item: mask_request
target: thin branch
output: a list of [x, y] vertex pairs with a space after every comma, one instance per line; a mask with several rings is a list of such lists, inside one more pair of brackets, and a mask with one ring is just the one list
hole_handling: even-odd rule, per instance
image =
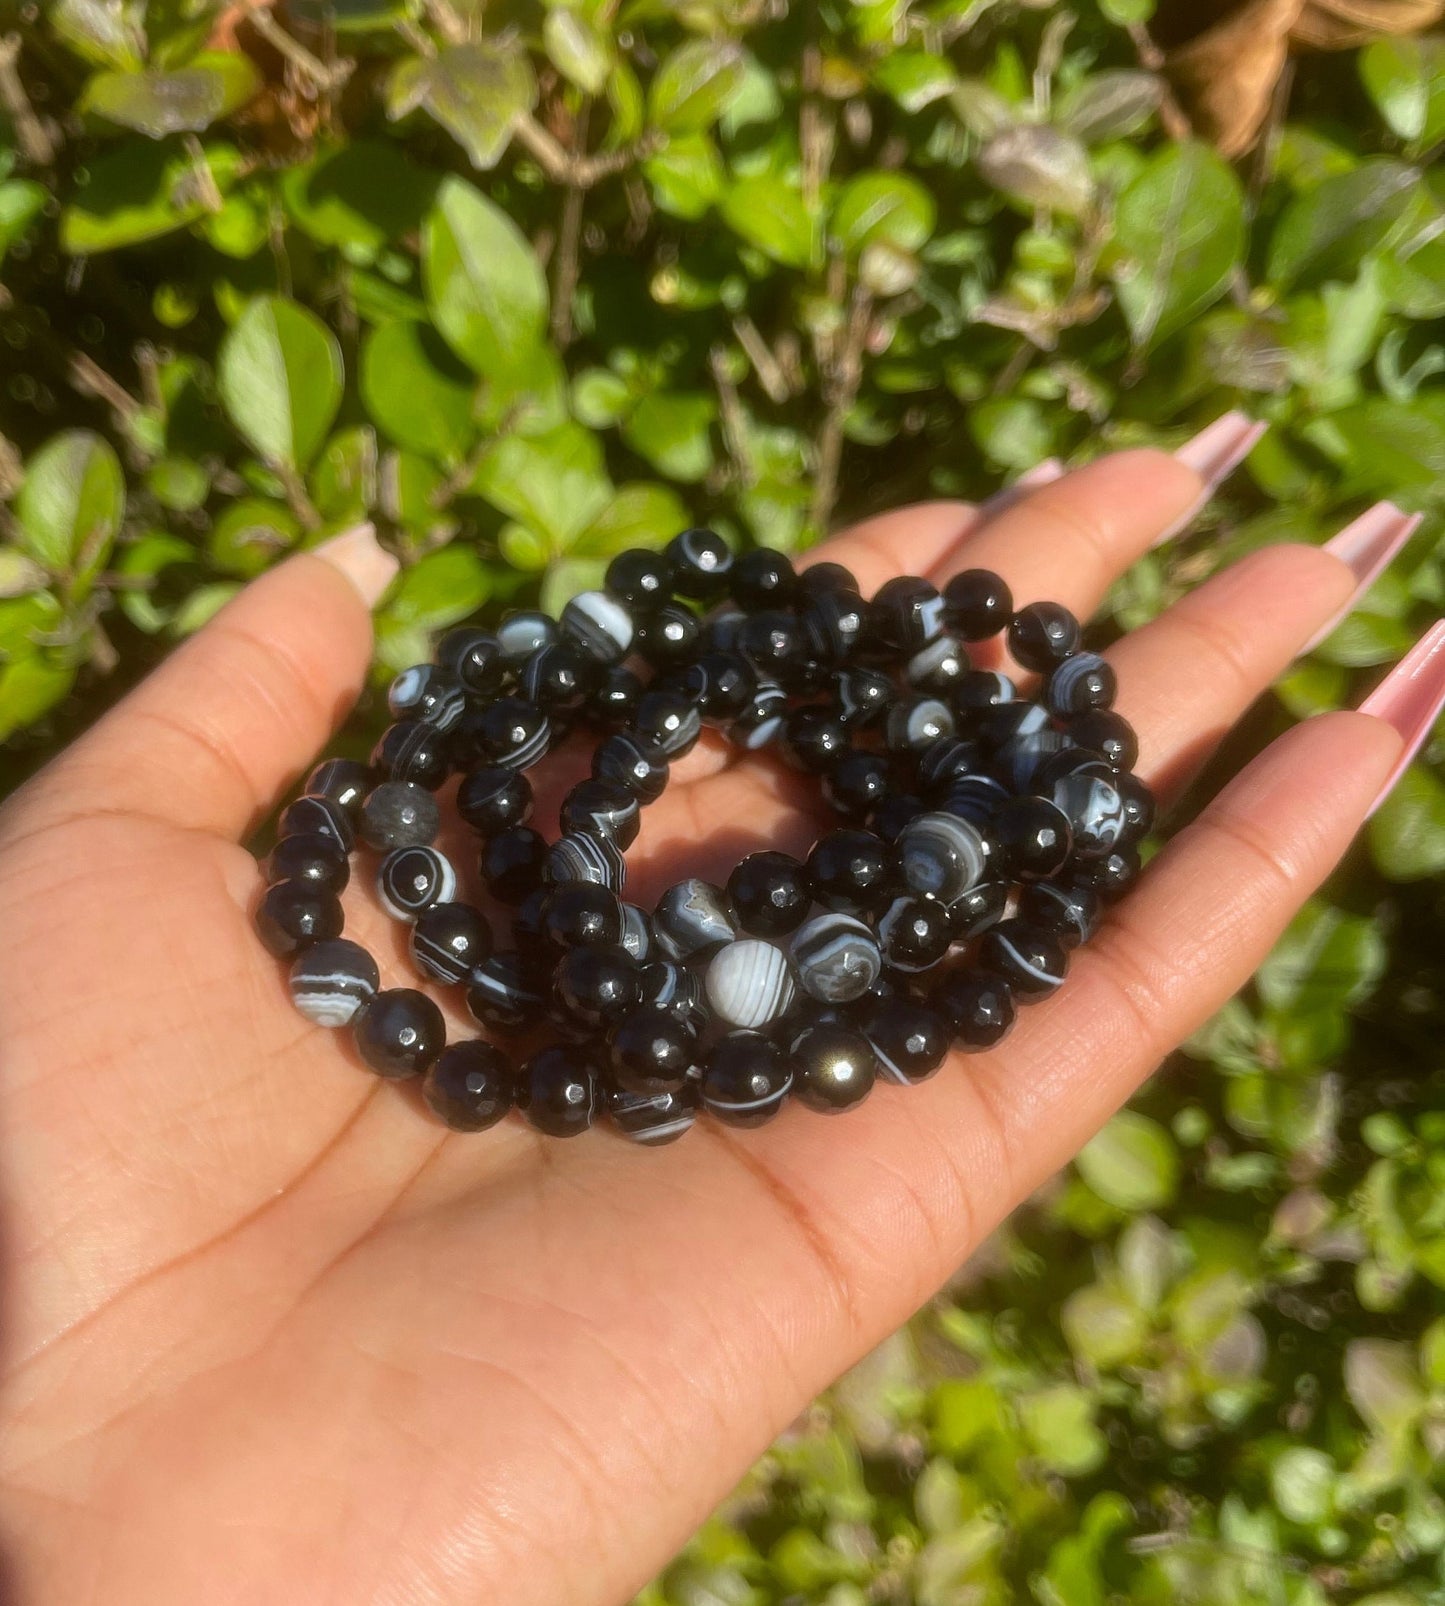
[[[585, 190], [574, 180], [564, 189], [554, 261], [554, 277], [550, 326], [552, 338], [559, 349], [565, 350], [572, 340], [574, 297], [580, 273], [579, 253]], [[572, 151], [574, 173], [586, 144], [590, 107], [590, 101], [584, 99], [573, 124]]]
[[810, 509], [810, 526], [819, 536], [827, 531], [836, 503], [846, 420], [857, 399], [862, 379], [863, 357], [871, 319], [872, 300], [866, 290], [858, 285], [853, 291], [845, 340], [837, 362], [824, 377], [824, 393], [828, 400], [828, 409], [818, 438], [814, 488]]
[[738, 480], [745, 488], [756, 482], [756, 472], [748, 446], [746, 419], [739, 394], [727, 369], [727, 352], [723, 345], [714, 343], [709, 354], [709, 364], [719, 397], [721, 430]]
[[72, 386], [78, 393], [102, 400], [126, 423], [132, 420], [143, 410], [143, 404], [84, 352], [72, 351], [66, 361], [67, 375]]
[[623, 172], [658, 149], [661, 137], [652, 132], [629, 146], [591, 156], [571, 151], [532, 114], [528, 113], [516, 120], [513, 131], [517, 139], [537, 161], [548, 178], [560, 184], [586, 189], [592, 187], [602, 179]]
[[424, 9], [429, 20], [449, 44], [464, 43], [468, 37], [468, 31], [465, 21], [446, 0], [423, 0]]
[[790, 388], [782, 368], [753, 322], [746, 314], [738, 314], [732, 320], [732, 327], [735, 335], [750, 361], [765, 392], [774, 404], [780, 405], [789, 399]]
[[18, 70], [18, 62], [22, 41], [19, 33], [11, 33], [0, 38], [0, 99], [10, 116], [22, 154], [28, 162], [40, 166], [48, 165], [55, 157], [55, 146], [44, 124], [35, 112], [26, 92]]
[[282, 483], [287, 503], [305, 530], [318, 529], [324, 521], [311, 499], [299, 474], [295, 469], [288, 466], [274, 466], [274, 470]]
[[304, 46], [276, 22], [269, 9], [259, 5], [247, 10], [245, 17], [261, 36], [322, 94], [329, 96], [349, 78], [355, 63], [346, 57], [329, 65]]

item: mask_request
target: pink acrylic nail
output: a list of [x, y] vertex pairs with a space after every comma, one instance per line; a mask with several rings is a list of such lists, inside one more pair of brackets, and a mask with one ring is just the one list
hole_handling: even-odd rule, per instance
[[980, 506], [979, 512], [991, 517], [1015, 505], [1028, 491], [1054, 482], [1063, 477], [1066, 472], [1064, 464], [1057, 458], [1048, 458], [1021, 474], [1017, 480], [985, 500]]
[[1445, 620], [1437, 621], [1360, 705], [1359, 711], [1385, 721], [1397, 730], [1405, 742], [1400, 757], [1371, 807], [1370, 816], [1376, 812], [1430, 736], [1445, 706]]
[[1268, 429], [1268, 423], [1254, 420], [1240, 410], [1230, 410], [1175, 451], [1176, 460], [1193, 469], [1205, 483], [1201, 496], [1152, 544], [1156, 548], [1168, 542], [1190, 525], [1206, 505], [1222, 482], [1242, 463]]
[[1302, 650], [1302, 655], [1312, 652], [1349, 616], [1407, 543], [1421, 522], [1422, 515], [1406, 513], [1391, 502], [1383, 501], [1374, 505], [1325, 543], [1323, 549], [1340, 559], [1355, 575], [1355, 587], [1345, 604], [1311, 639]]

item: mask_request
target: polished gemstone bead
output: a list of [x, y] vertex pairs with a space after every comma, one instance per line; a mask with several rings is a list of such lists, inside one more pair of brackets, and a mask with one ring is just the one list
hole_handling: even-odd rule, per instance
[[798, 583], [793, 565], [785, 554], [760, 546], [743, 554], [734, 561], [729, 579], [730, 592], [735, 602], [749, 612], [789, 605], [797, 593]]
[[989, 862], [988, 846], [982, 833], [972, 823], [951, 813], [933, 812], [916, 817], [901, 833], [895, 846], [900, 877], [909, 889], [920, 896], [931, 897], [948, 906], [984, 878]]
[[944, 586], [945, 619], [948, 626], [966, 641], [980, 641], [996, 635], [1008, 625], [1013, 613], [1013, 600], [1009, 587], [996, 573], [980, 569], [970, 569], [953, 576]]
[[475, 968], [468, 979], [466, 1001], [469, 1011], [478, 1022], [491, 1031], [508, 1034], [528, 1029], [539, 1021], [544, 1010], [545, 998], [540, 984], [532, 979], [519, 954], [508, 951], [495, 954]]
[[813, 846], [806, 863], [807, 883], [816, 901], [831, 910], [855, 914], [875, 912], [882, 908], [896, 889], [894, 852], [875, 832], [842, 827], [821, 835]]
[[930, 795], [945, 795], [958, 778], [978, 773], [983, 761], [982, 750], [977, 742], [947, 735], [917, 754], [917, 777], [920, 788]]
[[726, 542], [714, 531], [704, 528], [691, 528], [681, 532], [666, 545], [665, 554], [673, 565], [675, 589], [679, 595], [700, 599], [708, 599], [719, 595], [728, 581], [734, 557]]
[[1043, 790], [1037, 786], [1036, 776], [1046, 762], [1072, 746], [1070, 739], [1062, 733], [1051, 729], [1042, 729], [1015, 736], [1001, 746], [993, 756], [992, 767], [1014, 791]]
[[515, 1103], [529, 1124], [546, 1135], [562, 1138], [579, 1135], [591, 1127], [597, 1112], [600, 1094], [598, 1071], [587, 1052], [578, 1045], [552, 1045], [537, 1052], [521, 1068], [516, 1082]]
[[572, 713], [584, 705], [596, 683], [597, 667], [595, 660], [587, 658], [580, 648], [565, 640], [542, 646], [522, 665], [517, 677], [517, 688], [523, 699], [551, 713]]
[[1104, 857], [1123, 843], [1128, 821], [1124, 801], [1115, 782], [1121, 778], [1113, 772], [1099, 773], [1096, 767], [1078, 771], [1057, 782], [1051, 792], [1052, 801], [1071, 823], [1075, 857], [1082, 860]]
[[636, 617], [652, 611], [672, 598], [673, 569], [670, 561], [663, 553], [635, 548], [619, 553], [608, 565], [604, 579], [605, 588]]
[[440, 827], [440, 807], [432, 793], [414, 783], [389, 781], [381, 784], [368, 793], [362, 807], [360, 826], [361, 834], [369, 846], [381, 852], [400, 847], [428, 845], [435, 839]]
[[560, 807], [560, 825], [563, 832], [584, 832], [607, 839], [624, 851], [636, 840], [641, 825], [641, 809], [637, 797], [624, 784], [595, 777], [578, 782], [565, 796]]
[[821, 787], [822, 796], [836, 812], [855, 819], [866, 819], [894, 787], [894, 770], [886, 756], [868, 751], [854, 750], [842, 757], [824, 777]]
[[309, 883], [334, 893], [340, 893], [348, 883], [350, 871], [349, 856], [335, 838], [318, 832], [303, 832], [283, 837], [275, 844], [266, 862], [267, 882], [293, 881]]
[[1079, 649], [1081, 637], [1079, 622], [1067, 608], [1053, 602], [1035, 602], [1017, 611], [1010, 622], [1007, 631], [1008, 648], [1014, 659], [1025, 668], [1047, 674]]
[[1137, 737], [1131, 725], [1116, 710], [1100, 708], [1075, 717], [1068, 723], [1068, 733], [1078, 745], [1098, 753], [1115, 769], [1131, 770], [1137, 761], [1139, 752]]
[[351, 1023], [356, 1046], [366, 1066], [389, 1080], [407, 1078], [424, 1072], [445, 1046], [445, 1023], [439, 1007], [428, 997], [416, 989], [401, 988], [379, 991], [357, 1011]]
[[393, 724], [384, 731], [371, 755], [371, 764], [389, 779], [395, 781], [408, 781], [433, 791], [444, 782], [449, 772], [449, 751], [445, 735], [433, 726], [418, 720], [402, 720]]
[[517, 670], [540, 648], [560, 639], [560, 632], [556, 623], [546, 614], [535, 610], [518, 610], [508, 614], [497, 628], [496, 635], [503, 661], [510, 669]]
[[408, 922], [415, 920], [422, 911], [434, 904], [448, 902], [455, 897], [457, 886], [456, 872], [448, 859], [433, 846], [395, 848], [385, 856], [378, 868], [376, 882], [378, 897], [384, 909], [396, 919]]
[[508, 1059], [493, 1046], [474, 1038], [448, 1045], [428, 1069], [422, 1084], [423, 1097], [430, 1108], [449, 1128], [462, 1132], [476, 1132], [489, 1128], [505, 1116], [515, 1102], [516, 1074]]
[[320, 762], [308, 775], [303, 791], [304, 796], [329, 799], [343, 810], [354, 827], [359, 824], [362, 804], [377, 779], [369, 765], [353, 759], [333, 758]]
[[518, 825], [500, 831], [485, 842], [480, 858], [480, 874], [490, 893], [502, 903], [517, 905], [541, 883], [549, 849], [545, 839], [529, 825]]
[[860, 590], [858, 581], [852, 572], [843, 565], [829, 561], [809, 563], [798, 572], [798, 583], [800, 594], [809, 597], [840, 591], [856, 593]]
[[730, 741], [747, 750], [761, 749], [781, 734], [788, 709], [788, 695], [775, 682], [760, 681], [748, 705], [727, 728]]
[[1102, 903], [1098, 895], [1087, 888], [1062, 886], [1046, 881], [1035, 883], [1024, 888], [1019, 896], [1018, 917], [1030, 925], [1053, 934], [1068, 950], [1089, 939], [1097, 928], [1102, 912]]
[[611, 1075], [617, 1086], [636, 1094], [652, 1094], [676, 1089], [683, 1084], [697, 1057], [698, 1037], [694, 1029], [676, 1013], [656, 1006], [631, 1007], [617, 1019], [610, 1033], [608, 1052]]
[[1011, 678], [999, 671], [976, 669], [970, 671], [961, 678], [951, 693], [951, 702], [962, 728], [974, 729], [980, 716], [990, 709], [1017, 700], [1017, 690]]
[[654, 960], [642, 966], [639, 978], [639, 1003], [669, 1011], [699, 1033], [708, 1022], [702, 982], [697, 972], [681, 962], [668, 960]]
[[947, 1054], [952, 1034], [949, 1019], [935, 1005], [902, 993], [869, 1001], [860, 1013], [859, 1029], [871, 1048], [879, 1073], [888, 1080], [905, 1086], [922, 1082], [937, 1071]]
[[1066, 736], [1066, 745], [1042, 760], [1035, 769], [1030, 788], [1041, 796], [1051, 796], [1058, 782], [1069, 776], [1083, 772], [1098, 775], [1117, 784], [1119, 777], [1099, 754], [1080, 747]]
[[792, 766], [806, 773], [826, 773], [850, 748], [847, 730], [842, 720], [825, 709], [816, 707], [797, 708], [786, 717], [780, 745], [783, 756]]
[[908, 823], [919, 815], [929, 811], [924, 799], [912, 793], [890, 792], [868, 817], [867, 823], [870, 830], [888, 843], [894, 842]]
[[886, 582], [875, 595], [872, 607], [873, 627], [879, 640], [888, 648], [912, 656], [943, 632], [944, 601], [935, 586], [927, 580], [912, 576], [900, 576]]
[[437, 643], [436, 658], [438, 666], [452, 674], [473, 698], [482, 699], [494, 695], [502, 687], [506, 667], [505, 654], [498, 636], [489, 631], [474, 627], [462, 626], [446, 632]]
[[571, 948], [561, 956], [554, 979], [554, 994], [559, 1005], [576, 1023], [589, 1028], [600, 1028], [619, 1018], [640, 1000], [639, 966], [619, 944], [596, 944]]
[[669, 957], [680, 960], [709, 955], [736, 937], [737, 931], [725, 894], [716, 886], [699, 878], [688, 878], [669, 888], [661, 897], [654, 912], [654, 929], [660, 949]]
[[1152, 793], [1144, 781], [1134, 774], [1121, 773], [1115, 776], [1115, 785], [1121, 797], [1125, 819], [1125, 827], [1120, 846], [1133, 846], [1147, 836], [1155, 821], [1156, 805]]
[[532, 816], [534, 797], [533, 790], [526, 776], [514, 769], [499, 765], [479, 765], [468, 772], [462, 779], [457, 792], [457, 812], [467, 824], [484, 837], [490, 837], [508, 829], [526, 824]]
[[1009, 883], [999, 880], [979, 882], [949, 904], [947, 908], [955, 942], [970, 941], [1003, 919], [1007, 911], [1010, 889]]
[[419, 664], [404, 670], [392, 681], [387, 695], [388, 709], [395, 720], [417, 720], [441, 730], [449, 730], [460, 721], [467, 708], [467, 693], [461, 682], [451, 673], [432, 664]]
[[701, 627], [696, 615], [687, 606], [677, 603], [666, 603], [638, 620], [633, 646], [648, 662], [659, 668], [688, 661], [695, 655], [701, 636]]
[[1079, 651], [1059, 664], [1050, 677], [1046, 691], [1047, 705], [1056, 717], [1067, 719], [1094, 709], [1111, 707], [1117, 693], [1117, 676], [1108, 661], [1096, 653]]
[[741, 929], [752, 936], [769, 937], [785, 935], [796, 929], [808, 911], [812, 896], [805, 867], [790, 855], [774, 849], [747, 855], [735, 866], [727, 882], [727, 894]]
[[623, 907], [616, 894], [607, 888], [593, 883], [577, 882], [550, 887], [543, 891], [539, 913], [539, 932], [544, 940], [558, 950], [589, 943], [620, 944], [623, 934]]
[[790, 951], [799, 985], [812, 997], [826, 1003], [843, 1003], [860, 997], [872, 987], [882, 972], [882, 956], [877, 938], [864, 922], [845, 914], [831, 912], [814, 917], [803, 924], [791, 939]]
[[941, 635], [910, 658], [905, 665], [904, 677], [913, 688], [937, 696], [948, 696], [960, 683], [971, 667], [967, 653], [961, 642], [951, 635]]
[[788, 1051], [794, 1070], [793, 1095], [810, 1109], [824, 1113], [839, 1113], [860, 1103], [872, 1089], [876, 1075], [876, 1062], [869, 1041], [860, 1033], [837, 1024], [823, 1023], [804, 1028], [790, 1043]]
[[691, 667], [696, 692], [692, 699], [705, 719], [721, 722], [734, 718], [748, 706], [758, 687], [759, 678], [755, 669], [740, 652], [711, 650], [702, 654]]
[[632, 645], [635, 627], [631, 612], [626, 605], [603, 589], [579, 592], [564, 605], [559, 621], [562, 634], [598, 662], [604, 664], [618, 663], [626, 656]]
[[621, 849], [610, 841], [589, 832], [567, 832], [546, 850], [543, 862], [543, 879], [550, 884], [578, 881], [591, 882], [620, 893], [625, 882], [626, 866]]
[[610, 1085], [605, 1092], [605, 1107], [611, 1123], [628, 1139], [647, 1146], [658, 1146], [675, 1141], [686, 1133], [694, 1123], [701, 1101], [697, 1083], [687, 1082], [677, 1089], [649, 1095], [631, 1093], [620, 1087]]
[[326, 1027], [340, 1027], [349, 1023], [357, 1011], [377, 993], [380, 985], [379, 971], [374, 959], [357, 943], [338, 937], [312, 943], [298, 954], [291, 966], [288, 983], [294, 1005], [306, 1019]]
[[[490, 927], [480, 911], [461, 901], [437, 902], [419, 913], [411, 930], [410, 949], [413, 962], [423, 973], [447, 985], [464, 982], [474, 969], [491, 955], [493, 944]], [[407, 853], [423, 850], [400, 850]]]
[[939, 963], [946, 955], [954, 940], [954, 930], [949, 911], [941, 902], [911, 894], [896, 898], [878, 919], [877, 932], [885, 964], [906, 973], [922, 972]]
[[717, 1119], [729, 1125], [752, 1128], [760, 1126], [777, 1115], [793, 1083], [793, 1071], [779, 1046], [758, 1032], [737, 1031], [720, 1038], [705, 1065], [700, 1091], [703, 1107]]
[[830, 667], [843, 665], [858, 651], [866, 633], [869, 617], [868, 604], [856, 593], [840, 589], [827, 591], [810, 597], [804, 602], [797, 616], [808, 653]]
[[534, 704], [521, 698], [509, 696], [498, 699], [479, 711], [469, 723], [477, 750], [491, 764], [508, 768], [525, 769], [535, 764], [546, 754], [551, 738], [550, 722], [545, 712]]
[[517, 906], [511, 920], [511, 933], [514, 946], [532, 975], [550, 974], [559, 954], [559, 947], [553, 943], [545, 929], [544, 919], [549, 897], [554, 889], [543, 884], [529, 892]]
[[267, 950], [279, 958], [288, 958], [309, 944], [338, 937], [343, 929], [343, 915], [340, 902], [334, 893], [312, 882], [281, 881], [268, 888], [261, 899], [255, 918], [256, 929]]
[[936, 697], [910, 696], [894, 702], [887, 713], [884, 729], [885, 744], [895, 754], [922, 754], [938, 743], [954, 735], [955, 722], [949, 707]]
[[630, 955], [640, 964], [650, 958], [654, 945], [651, 917], [636, 904], [623, 903], [621, 907], [621, 928], [617, 939]]
[[1006, 1037], [1015, 1023], [1016, 1009], [1012, 989], [1001, 975], [970, 966], [955, 968], [931, 989], [930, 1000], [949, 1022], [956, 1045], [966, 1051], [983, 1051], [993, 1048]]
[[752, 937], [729, 943], [717, 951], [708, 963], [705, 982], [706, 997], [717, 1019], [729, 1027], [758, 1029], [782, 1016], [793, 1000], [794, 984], [786, 955], [770, 943]]
[[843, 670], [834, 683], [840, 716], [849, 727], [864, 727], [883, 717], [899, 693], [890, 677], [874, 669], [856, 667]]
[[761, 677], [789, 685], [798, 667], [808, 656], [808, 645], [801, 622], [795, 614], [776, 610], [764, 610], [748, 617], [740, 628], [738, 648]]
[[602, 781], [623, 786], [642, 803], [654, 801], [665, 789], [669, 776], [668, 758], [662, 745], [631, 730], [616, 732], [604, 739], [593, 752], [592, 775]]
[[1031, 796], [1009, 798], [996, 810], [990, 830], [992, 840], [998, 850], [1003, 870], [1016, 879], [1026, 881], [1043, 879], [1055, 875], [1063, 868], [1073, 848], [1073, 834], [1067, 816], [1050, 801]]
[[1030, 1002], [1049, 995], [1061, 985], [1068, 968], [1067, 954], [1059, 940], [1048, 932], [1015, 917], [1004, 921], [983, 935], [978, 956], [982, 965], [1005, 978], [1020, 1002]]
[[619, 730], [630, 724], [637, 704], [645, 689], [642, 679], [632, 670], [624, 665], [613, 665], [604, 670], [592, 691], [589, 699], [591, 710], [598, 721], [608, 730]]
[[296, 799], [280, 814], [277, 826], [277, 837], [317, 834], [329, 837], [348, 855], [354, 846], [355, 834], [349, 813], [345, 807], [328, 797], [307, 795]]
[[1027, 701], [1015, 701], [994, 706], [979, 713], [971, 722], [972, 732], [985, 747], [1000, 750], [1019, 737], [1050, 731], [1052, 727], [1047, 711], [1038, 705]]
[[1107, 904], [1122, 896], [1139, 876], [1142, 862], [1136, 849], [1131, 846], [1114, 850], [1104, 857], [1080, 862], [1073, 867], [1069, 877], [1070, 884], [1086, 887], [1099, 893]]
[[740, 653], [741, 632], [748, 615], [741, 609], [729, 603], [724, 603], [712, 611], [701, 625], [701, 650]]
[[959, 776], [949, 787], [942, 804], [942, 812], [954, 815], [970, 823], [981, 831], [986, 830], [1000, 804], [1010, 796], [1008, 789], [996, 778], [986, 775]]
[[670, 760], [684, 755], [692, 749], [701, 734], [701, 717], [697, 707], [679, 694], [665, 691], [648, 691], [640, 700], [634, 714], [633, 727], [638, 734], [656, 743]]

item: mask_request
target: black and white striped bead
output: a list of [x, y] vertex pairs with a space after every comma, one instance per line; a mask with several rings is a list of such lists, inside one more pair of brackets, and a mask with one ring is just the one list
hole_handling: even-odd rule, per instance
[[741, 939], [721, 947], [708, 964], [705, 986], [707, 998], [717, 1018], [728, 1026], [755, 1030], [783, 1016], [794, 998], [794, 983], [787, 956], [773, 944], [757, 939]]
[[622, 851], [613, 842], [587, 833], [569, 832], [562, 835], [548, 848], [544, 866], [544, 880], [551, 885], [572, 881], [584, 881], [607, 887], [620, 894], [625, 881], [626, 867]]
[[1117, 680], [1114, 669], [1101, 655], [1090, 652], [1079, 652], [1064, 660], [1052, 673], [1047, 686], [1046, 699], [1050, 711], [1057, 717], [1066, 719], [1093, 709], [1112, 706], [1117, 692]]
[[1111, 778], [1101, 774], [1095, 765], [1059, 780], [1052, 789], [1052, 800], [1069, 820], [1073, 833], [1075, 855], [1081, 859], [1103, 858], [1116, 849], [1124, 838], [1128, 825], [1128, 812], [1121, 794]]
[[631, 614], [624, 604], [603, 589], [578, 593], [565, 605], [560, 618], [561, 632], [595, 660], [605, 664], [619, 663], [627, 654], [634, 639], [634, 626]]
[[361, 946], [342, 937], [318, 942], [303, 950], [293, 963], [289, 975], [289, 991], [296, 1008], [307, 1019], [321, 1026], [335, 1028], [347, 1025], [361, 1007], [377, 994], [380, 984], [379, 970], [374, 960]]
[[694, 1124], [701, 1099], [696, 1082], [687, 1082], [681, 1088], [650, 1094], [639, 1094], [615, 1087], [608, 1090], [605, 1101], [608, 1115], [613, 1125], [630, 1140], [645, 1146], [659, 1146], [675, 1141], [686, 1133]]
[[944, 702], [934, 697], [913, 697], [895, 702], [889, 711], [885, 723], [885, 741], [890, 750], [896, 753], [921, 753], [954, 734], [955, 722], [952, 712]]
[[379, 866], [376, 881], [379, 900], [388, 913], [398, 920], [409, 922], [433, 904], [453, 901], [457, 887], [456, 873], [449, 860], [432, 846], [409, 846], [396, 849], [386, 855]]
[[392, 682], [388, 692], [388, 707], [394, 718], [421, 720], [439, 730], [449, 730], [459, 722], [467, 708], [466, 690], [455, 677], [431, 664], [420, 664], [402, 671]]
[[557, 624], [546, 614], [533, 610], [522, 610], [510, 614], [497, 626], [495, 634], [505, 663], [513, 669], [519, 669], [539, 648], [558, 641], [560, 634]]
[[700, 878], [689, 878], [667, 889], [654, 912], [654, 930], [659, 946], [665, 954], [677, 961], [708, 954], [736, 939], [738, 933], [725, 896], [718, 887]]
[[878, 940], [868, 925], [848, 915], [828, 912], [806, 921], [792, 937], [790, 952], [799, 985], [808, 995], [825, 1003], [844, 1003], [860, 997], [876, 983], [882, 971], [882, 956]]
[[987, 865], [987, 848], [981, 832], [972, 823], [951, 813], [933, 812], [917, 816], [904, 827], [896, 843], [900, 875], [908, 887], [921, 896], [933, 897], [949, 905], [983, 878]]

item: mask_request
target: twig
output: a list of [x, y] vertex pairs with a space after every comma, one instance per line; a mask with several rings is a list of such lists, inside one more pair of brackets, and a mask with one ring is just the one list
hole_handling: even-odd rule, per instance
[[1192, 132], [1192, 124], [1173, 93], [1163, 72], [1167, 64], [1166, 55], [1155, 42], [1144, 23], [1129, 24], [1127, 30], [1142, 68], [1161, 77], [1162, 95], [1159, 110], [1161, 124], [1169, 138], [1177, 141], [1189, 138]]
[[281, 27], [266, 7], [259, 5], [248, 10], [244, 15], [258, 33], [322, 93], [328, 96], [348, 79], [355, 65], [351, 59], [342, 59], [328, 65]]
[[872, 303], [869, 294], [860, 286], [856, 286], [852, 295], [846, 336], [836, 365], [824, 377], [824, 393], [828, 401], [828, 408], [818, 439], [814, 489], [809, 518], [813, 531], [820, 535], [827, 530], [836, 502], [844, 432], [847, 417], [856, 401], [862, 378], [862, 360], [869, 328]]
[[606, 177], [623, 172], [659, 148], [659, 137], [655, 133], [646, 135], [629, 146], [591, 156], [571, 151], [532, 114], [528, 113], [516, 120], [513, 133], [541, 165], [547, 177], [560, 184], [588, 189]]
[[66, 362], [67, 375], [72, 386], [78, 393], [104, 400], [125, 423], [132, 420], [143, 410], [143, 404], [86, 354], [76, 351], [70, 353]]
[[274, 470], [281, 481], [287, 503], [305, 529], [316, 530], [323, 522], [322, 517], [312, 501], [299, 474], [290, 465], [273, 465]]
[[183, 138], [183, 144], [191, 163], [191, 171], [196, 187], [196, 197], [206, 211], [214, 215], [223, 210], [224, 200], [217, 184], [204, 149], [194, 133], [187, 133]]
[[723, 345], [714, 343], [709, 352], [709, 364], [719, 398], [721, 430], [739, 482], [749, 488], [756, 480], [756, 472], [748, 446], [746, 419], [738, 391], [727, 369], [727, 352]]
[[[585, 190], [574, 180], [565, 187], [559, 222], [554, 267], [554, 279], [550, 325], [552, 339], [558, 348], [564, 350], [571, 342], [573, 331], [573, 303], [580, 272], [579, 253]], [[575, 119], [573, 129], [573, 172], [585, 147], [591, 102], [584, 100]]]
[[[816, 212], [823, 182], [831, 157], [831, 142], [819, 94], [821, 74], [821, 51], [815, 42], [810, 42], [803, 51], [801, 82], [803, 92], [799, 112], [799, 137], [802, 162], [802, 192], [805, 206], [810, 215]], [[815, 14], [813, 8], [806, 8], [810, 23]]]
[[40, 166], [48, 165], [55, 157], [55, 146], [44, 124], [34, 110], [19, 74], [18, 63], [22, 42], [19, 33], [11, 33], [0, 38], [0, 98], [10, 116], [22, 154], [28, 162]]
[[754, 324], [746, 314], [738, 314], [732, 320], [732, 327], [735, 335], [750, 361], [765, 392], [774, 404], [780, 405], [789, 399], [790, 389], [782, 368]]
[[446, 0], [423, 0], [424, 9], [431, 22], [450, 44], [464, 43], [468, 37], [468, 29], [463, 19]]

